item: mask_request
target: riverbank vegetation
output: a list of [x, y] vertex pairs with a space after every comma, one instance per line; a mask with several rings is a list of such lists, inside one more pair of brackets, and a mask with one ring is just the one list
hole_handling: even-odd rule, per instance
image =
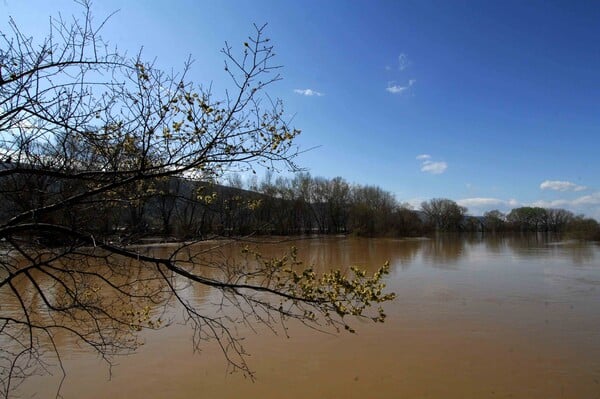
[[[404, 237], [429, 235], [439, 231], [499, 233], [506, 232], [545, 232], [563, 234], [568, 237], [595, 240], [600, 239], [600, 227], [595, 220], [566, 210], [535, 207], [519, 207], [505, 213], [493, 209], [482, 216], [471, 216], [466, 208], [449, 199], [438, 198], [423, 202], [418, 210], [397, 201], [393, 194], [379, 187], [351, 184], [342, 178], [327, 179], [300, 172], [289, 178], [279, 176], [275, 178], [269, 173], [260, 181], [256, 179], [244, 185], [238, 175], [230, 175], [220, 184], [213, 181], [172, 176], [144, 182], [142, 189], [136, 186], [132, 192], [122, 192], [119, 201], [104, 202], [99, 206], [79, 209], [77, 222], [93, 233], [98, 240], [128, 244], [152, 241], [174, 241], [203, 239], [222, 236], [274, 235], [349, 234], [363, 236], [383, 236]], [[10, 218], [25, 210], [46, 202], [52, 194], [50, 188], [60, 184], [60, 179], [29, 173], [25, 170], [0, 181], [4, 200], [1, 207], [3, 217]], [[74, 219], [70, 213], [58, 213], [42, 220], [63, 224], [73, 223]]]

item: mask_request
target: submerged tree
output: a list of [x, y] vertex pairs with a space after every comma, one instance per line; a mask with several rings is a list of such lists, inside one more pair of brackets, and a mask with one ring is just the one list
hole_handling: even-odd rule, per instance
[[[227, 42], [222, 52], [235, 90], [227, 91], [223, 99], [216, 99], [209, 88], [192, 84], [185, 78], [191, 62], [186, 63], [181, 74], [166, 74], [138, 56], [132, 59], [109, 48], [92, 22], [87, 1], [83, 0], [84, 17], [72, 20], [52, 19], [49, 35], [39, 43], [24, 34], [11, 19], [9, 31], [0, 33], [0, 145], [3, 160], [0, 170], [0, 236], [2, 248], [0, 259], [0, 391], [7, 398], [26, 376], [46, 370], [48, 361], [60, 363], [59, 337], [67, 336], [94, 349], [110, 363], [111, 356], [136, 350], [138, 330], [159, 327], [165, 323], [160, 310], [176, 301], [184, 308], [188, 323], [193, 327], [195, 346], [207, 338], [218, 341], [232, 367], [250, 374], [239, 338], [234, 333], [233, 322], [263, 323], [274, 328], [275, 322], [295, 319], [316, 328], [348, 328], [346, 316], [369, 317], [378, 322], [386, 318], [381, 308], [371, 310], [371, 306], [394, 298], [383, 292], [382, 278], [387, 266], [370, 276], [355, 268], [348, 276], [338, 271], [317, 274], [297, 261], [295, 251], [278, 259], [268, 259], [246, 247], [238, 263], [224, 262], [212, 248], [189, 242], [167, 248], [147, 250], [125, 245], [146, 229], [143, 216], [156, 194], [169, 185], [164, 179], [176, 178], [213, 180], [225, 171], [282, 165], [295, 169], [293, 140], [300, 132], [290, 127], [283, 118], [282, 104], [266, 96], [263, 89], [280, 78], [271, 62], [275, 53], [261, 26], [242, 46], [239, 54]], [[191, 286], [212, 288], [217, 294], [219, 306], [212, 310], [201, 309], [184, 291]], [[214, 199], [214, 193], [200, 189], [182, 199], [204, 207]], [[165, 230], [175, 216], [166, 201], [161, 207]]]

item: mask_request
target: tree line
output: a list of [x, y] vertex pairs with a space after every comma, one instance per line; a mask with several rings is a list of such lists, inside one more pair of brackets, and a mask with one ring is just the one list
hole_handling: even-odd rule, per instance
[[[470, 216], [466, 208], [449, 199], [437, 198], [422, 202], [419, 209], [398, 201], [392, 193], [376, 186], [352, 184], [341, 177], [330, 179], [312, 176], [304, 171], [291, 177], [275, 176], [269, 172], [260, 182], [256, 177], [245, 184], [239, 174], [231, 174], [219, 181], [167, 176], [141, 182], [119, 193], [119, 200], [103, 200], [51, 214], [32, 215], [35, 221], [49, 223], [58, 223], [74, 228], [85, 228], [95, 234], [98, 239], [131, 243], [159, 237], [164, 240], [179, 240], [200, 239], [216, 236], [330, 234], [351, 234], [363, 236], [416, 236], [430, 234], [437, 231], [458, 232], [539, 232], [566, 233], [579, 238], [598, 238], [599, 224], [593, 219], [562, 209], [552, 209], [537, 207], [518, 207], [505, 214], [498, 210], [487, 211], [482, 217]], [[2, 218], [10, 218], [29, 209], [34, 209], [61, 198], [68, 198], [82, 189], [74, 182], [56, 177], [24, 171], [0, 178], [0, 192], [3, 198], [0, 210]], [[4, 163], [5, 170], [12, 164]]]
[[507, 231], [518, 232], [543, 232], [566, 233], [575, 238], [584, 238], [598, 240], [600, 239], [600, 226], [596, 220], [582, 215], [577, 215], [570, 211], [559, 208], [554, 208], [532, 207], [527, 206], [515, 208], [505, 214], [498, 210], [494, 210], [484, 213], [483, 220], [486, 231], [499, 232]]

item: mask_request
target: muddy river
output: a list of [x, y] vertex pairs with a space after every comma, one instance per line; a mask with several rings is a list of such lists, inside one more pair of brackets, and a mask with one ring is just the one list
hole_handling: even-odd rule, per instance
[[[60, 392], [64, 398], [377, 398], [600, 398], [600, 248], [598, 244], [556, 240], [542, 236], [473, 236], [415, 240], [331, 238], [301, 240], [294, 243], [305, 263], [338, 267], [358, 265], [373, 271], [389, 259], [392, 268], [386, 284], [398, 297], [386, 306], [387, 318], [385, 324], [355, 322], [356, 333], [325, 334], [290, 323], [287, 337], [258, 327], [255, 332], [240, 326], [237, 333], [245, 337], [244, 346], [251, 355], [247, 361], [257, 377], [254, 382], [239, 373], [230, 374], [222, 353], [215, 344], [207, 343], [198, 354], [192, 351], [191, 332], [186, 326], [175, 323], [167, 328], [142, 333], [145, 344], [134, 354], [117, 358], [111, 370], [100, 358], [82, 348], [66, 346], [62, 348], [66, 376]], [[30, 377], [18, 392], [24, 397], [53, 397], [61, 374], [55, 371], [54, 376]], [[291, 242], [261, 246], [263, 253], [282, 254]], [[197, 291], [198, 301], [210, 296], [210, 291]], [[233, 245], [227, 251], [239, 252], [239, 246]]]

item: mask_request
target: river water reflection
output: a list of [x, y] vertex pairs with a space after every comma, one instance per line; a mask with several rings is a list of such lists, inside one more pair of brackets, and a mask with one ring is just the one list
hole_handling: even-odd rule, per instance
[[[192, 354], [189, 329], [176, 325], [145, 335], [146, 343], [138, 353], [118, 359], [109, 381], [107, 366], [97, 359], [74, 348], [65, 356], [67, 375], [61, 392], [65, 398], [362, 398], [600, 398], [600, 248], [597, 244], [553, 240], [544, 236], [446, 236], [428, 240], [408, 240], [341, 238], [306, 239], [294, 242], [305, 263], [342, 268], [357, 264], [373, 271], [389, 259], [391, 266], [388, 288], [397, 294], [396, 300], [387, 306], [388, 319], [382, 326], [356, 322], [357, 334], [327, 335], [293, 325], [289, 325], [289, 338], [265, 332], [238, 331], [247, 338], [245, 347], [252, 355], [248, 362], [258, 378], [254, 383], [239, 374], [228, 375], [225, 362], [218, 348], [210, 344], [200, 353]], [[47, 397], [56, 393], [55, 377], [31, 378], [22, 389], [25, 396]], [[292, 243], [262, 246], [263, 253], [282, 254]], [[211, 292], [197, 292], [199, 302]], [[234, 245], [230, 250], [236, 254], [240, 247]]]

